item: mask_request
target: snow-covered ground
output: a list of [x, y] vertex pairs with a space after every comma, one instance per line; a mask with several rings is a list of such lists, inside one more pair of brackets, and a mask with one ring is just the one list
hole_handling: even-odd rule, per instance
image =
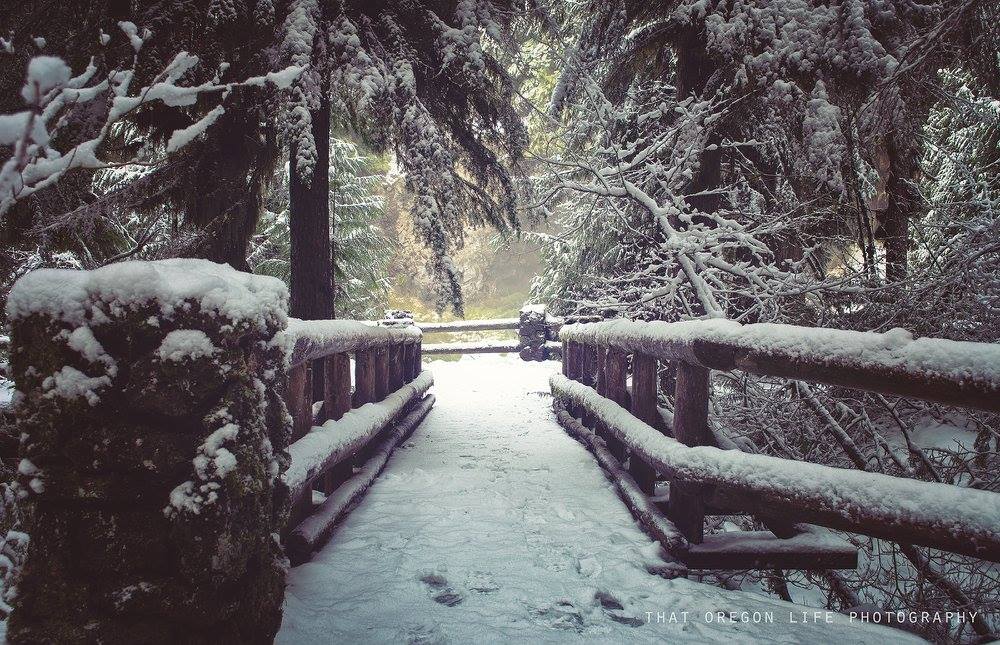
[[728, 591], [684, 579], [668, 580], [649, 573], [649, 568], [662, 564], [658, 546], [639, 530], [588, 452], [560, 429], [551, 412], [548, 379], [558, 363], [523, 363], [515, 356], [482, 356], [429, 364], [435, 378], [436, 406], [411, 439], [401, 446], [376, 484], [314, 559], [290, 572], [284, 621], [276, 642], [291, 644], [327, 643], [656, 642], [744, 642], [825, 643], [906, 642], [906, 633], [860, 623], [752, 593]]

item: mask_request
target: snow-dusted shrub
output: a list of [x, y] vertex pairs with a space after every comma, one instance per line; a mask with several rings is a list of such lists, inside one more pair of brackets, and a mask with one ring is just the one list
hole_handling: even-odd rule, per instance
[[19, 397], [15, 415], [21, 437], [19, 483], [34, 511], [28, 530], [32, 538], [9, 624], [9, 637], [26, 642], [140, 642], [154, 634], [182, 641], [221, 638], [257, 640], [278, 630], [286, 564], [276, 537], [287, 517], [287, 491], [279, 475], [286, 467], [290, 421], [280, 393], [284, 390], [283, 346], [269, 341], [286, 326], [287, 289], [277, 279], [246, 274], [201, 259], [117, 263], [94, 271], [38, 270], [17, 282], [6, 305], [13, 332], [12, 371]]

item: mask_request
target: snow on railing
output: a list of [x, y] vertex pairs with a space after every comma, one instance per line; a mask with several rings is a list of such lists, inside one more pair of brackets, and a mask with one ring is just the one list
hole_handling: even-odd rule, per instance
[[[325, 500], [288, 535], [285, 542], [286, 552], [293, 564], [307, 561], [314, 550], [328, 540], [337, 521], [347, 513], [352, 504], [364, 494], [384, 467], [395, 448], [408, 436], [430, 411], [435, 399], [433, 395], [428, 395], [415, 402], [408, 413], [402, 416], [396, 415], [397, 420], [389, 427], [364, 424], [386, 412], [367, 412], [368, 419], [356, 418], [354, 428], [370, 428], [372, 432], [367, 436], [356, 432], [354, 437], [363, 437], [366, 452], [372, 456], [366, 462], [353, 469], [353, 476], [335, 489]], [[329, 462], [335, 465], [342, 463], [348, 452], [343, 450], [334, 453]], [[332, 424], [328, 434], [337, 435], [339, 422], [327, 422]], [[418, 384], [428, 389], [432, 385], [428, 374], [426, 382]], [[370, 404], [364, 407], [385, 405], [381, 404]], [[418, 385], [416, 380], [410, 387]], [[296, 460], [293, 454], [293, 467]], [[387, 432], [378, 432], [383, 428]]]
[[367, 444], [396, 418], [416, 398], [422, 397], [433, 384], [433, 378], [429, 372], [423, 372], [418, 377], [377, 403], [369, 403], [345, 413], [339, 420], [330, 420], [313, 428], [289, 447], [290, 465], [283, 478], [293, 499], [299, 498], [305, 491], [306, 487], [331, 467], [351, 457]]
[[362, 349], [370, 349], [378, 347], [387, 347], [398, 343], [411, 344], [416, 343], [421, 337], [420, 329], [413, 327], [394, 327], [378, 326], [376, 322], [349, 320], [302, 320], [289, 318], [287, 329], [274, 341], [284, 343], [288, 351], [290, 367], [334, 353], [350, 353]]
[[863, 332], [773, 324], [742, 325], [729, 320], [710, 320], [669, 323], [615, 320], [605, 322], [566, 326], [561, 330], [560, 339], [565, 342], [611, 347], [627, 353], [638, 352], [663, 360], [681, 360], [707, 368], [721, 370], [741, 370], [757, 374], [812, 381], [1000, 412], [1000, 345], [929, 338], [915, 338], [906, 330], [894, 329], [883, 333]]
[[[560, 422], [588, 444], [599, 438], [603, 465], [610, 460], [629, 465], [627, 472], [613, 463], [620, 490], [640, 489], [647, 497], [654, 494], [658, 474], [671, 479], [665, 517], [643, 504], [630, 503], [656, 522], [655, 533], [669, 537], [663, 545], [684, 561], [687, 553], [698, 563], [733, 563], [733, 553], [722, 553], [715, 536], [704, 536], [704, 519], [707, 508], [753, 513], [783, 539], [797, 533], [796, 523], [803, 522], [1000, 562], [1000, 495], [996, 493], [721, 449], [708, 426], [709, 370], [735, 370], [936, 401], [1000, 412], [1000, 345], [914, 337], [902, 330], [873, 333], [764, 324], [747, 325], [721, 320], [672, 323], [617, 320], [563, 327], [560, 337], [564, 345], [563, 375], [553, 377], [551, 385]], [[777, 546], [771, 553], [747, 555], [746, 567], [832, 568], [845, 561], [837, 548], [793, 556]], [[673, 420], [666, 423], [657, 410], [658, 360], [676, 365]], [[672, 535], [664, 522], [672, 523], [678, 531]], [[626, 386], [631, 365], [631, 387]]]

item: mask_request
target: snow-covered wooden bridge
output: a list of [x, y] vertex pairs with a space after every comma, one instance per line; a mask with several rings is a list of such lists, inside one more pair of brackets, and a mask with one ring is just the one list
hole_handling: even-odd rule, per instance
[[744, 642], [753, 639], [769, 642], [906, 642], [905, 633], [861, 625], [840, 614], [814, 616], [811, 610], [759, 594], [733, 592], [679, 577], [658, 543], [638, 528], [590, 453], [561, 429], [553, 416], [548, 382], [558, 362], [527, 363], [515, 357], [489, 356], [430, 363], [437, 402], [425, 421], [396, 451], [388, 468], [336, 530], [331, 540], [289, 574], [283, 623], [276, 642], [289, 645], [351, 643]]
[[[321, 642], [332, 633], [344, 640], [415, 641], [491, 639], [557, 640], [584, 635], [621, 640], [655, 640], [664, 636], [711, 640], [766, 632], [711, 619], [714, 611], [764, 610], [784, 619], [784, 627], [769, 625], [770, 633], [808, 639], [792, 606], [672, 579], [703, 569], [843, 569], [857, 566], [857, 550], [828, 527], [1000, 561], [1000, 506], [995, 493], [864, 472], [791, 461], [744, 452], [708, 422], [709, 370], [739, 370], [995, 410], [1000, 351], [996, 346], [913, 338], [901, 331], [879, 334], [718, 321], [668, 324], [611, 321], [564, 327], [558, 362], [528, 364], [515, 359], [478, 359], [432, 364], [439, 404], [371, 494], [326, 543], [346, 511], [384, 466], [394, 445], [404, 441], [432, 403], [428, 371], [419, 372], [420, 339], [411, 326], [376, 331], [384, 347], [358, 353], [355, 397], [368, 402], [369, 370], [398, 393], [381, 405], [402, 418], [354, 479], [324, 475], [324, 464], [311, 471], [310, 482], [324, 482], [320, 492], [302, 492], [297, 514], [307, 518], [286, 539], [293, 563], [282, 641]], [[302, 440], [344, 441], [359, 426], [380, 437], [378, 425], [358, 424], [348, 406], [350, 360], [343, 353], [325, 365], [325, 403], [312, 405], [305, 362], [291, 378], [303, 394], [291, 406], [302, 411]], [[705, 535], [706, 514], [754, 514], [770, 531]], [[675, 402], [672, 415], [658, 408], [658, 364], [676, 365], [669, 394]], [[344, 419], [311, 430], [312, 413], [329, 407], [342, 389]], [[657, 626], [658, 601], [701, 627]], [[435, 345], [434, 353], [493, 353], [506, 344]], [[517, 320], [456, 324], [462, 331], [511, 328]], [[292, 332], [307, 338], [306, 327], [325, 323], [295, 323]], [[639, 532], [625, 511], [630, 510], [648, 537]], [[308, 342], [312, 358], [324, 343]], [[338, 464], [351, 452], [332, 451]]]
[[[22, 435], [19, 474], [34, 507], [32, 542], [8, 634], [24, 642], [129, 642], [151, 633], [188, 642], [268, 641], [278, 628], [281, 642], [393, 642], [599, 640], [814, 640], [851, 619], [694, 583], [700, 569], [853, 569], [858, 554], [829, 528], [891, 540], [920, 557], [913, 544], [1000, 563], [1000, 494], [867, 472], [863, 459], [844, 470], [757, 454], [713, 427], [708, 414], [711, 370], [749, 372], [1000, 412], [1000, 345], [914, 338], [899, 329], [882, 334], [715, 321], [682, 323], [596, 322], [561, 327], [558, 344], [543, 312], [529, 310], [521, 320], [520, 355], [533, 360], [560, 355], [563, 361], [527, 362], [494, 356], [426, 364], [420, 328], [406, 324], [287, 320], [287, 291], [282, 283], [200, 260], [120, 263], [91, 272], [43, 270], [30, 273], [12, 289], [6, 310], [12, 323], [11, 366], [20, 395], [14, 413]], [[750, 514], [769, 531], [705, 535], [705, 516]], [[849, 457], [854, 445], [831, 416], [828, 430]], [[855, 623], [838, 640], [883, 640]], [[959, 589], [942, 585], [957, 608], [966, 605]], [[286, 554], [293, 566], [284, 597]], [[666, 397], [674, 403], [669, 414], [657, 404]]]

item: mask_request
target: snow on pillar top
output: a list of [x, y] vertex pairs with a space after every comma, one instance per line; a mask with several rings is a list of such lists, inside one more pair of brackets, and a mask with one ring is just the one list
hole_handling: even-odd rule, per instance
[[285, 284], [275, 278], [239, 272], [229, 266], [198, 259], [170, 259], [155, 261], [132, 261], [113, 264], [90, 271], [55, 269], [40, 269], [23, 276], [11, 290], [5, 311], [11, 322], [38, 313], [74, 325], [95, 325], [156, 302], [163, 318], [170, 319], [176, 313], [189, 311], [196, 304], [204, 314], [223, 317], [229, 325], [262, 330], [286, 327], [288, 292]]

